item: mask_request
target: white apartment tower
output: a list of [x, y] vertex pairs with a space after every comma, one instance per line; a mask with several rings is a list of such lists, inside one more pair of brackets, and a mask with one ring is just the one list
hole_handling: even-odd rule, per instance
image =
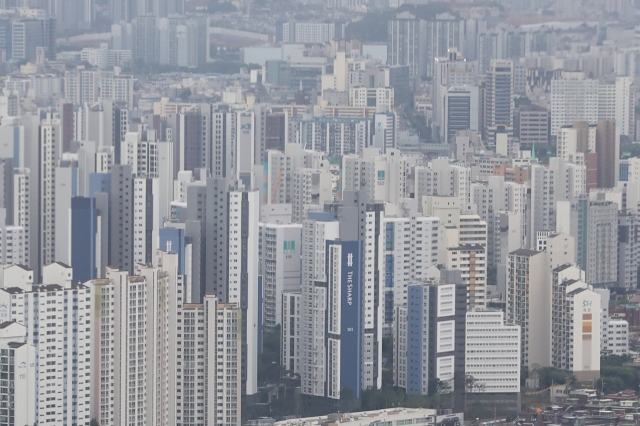
[[155, 251], [158, 247], [159, 243], [159, 231], [161, 224], [159, 198], [160, 193], [159, 178], [133, 178], [133, 185], [133, 259], [135, 264], [144, 264], [148, 265], [152, 264]]
[[125, 424], [184, 425], [239, 425], [240, 421], [242, 314], [235, 304], [219, 304], [215, 295], [206, 295], [202, 304], [184, 304], [185, 287], [182, 276], [178, 275], [178, 254], [157, 250], [157, 267], [140, 266], [135, 276], [112, 268], [107, 271], [107, 278], [89, 281], [94, 301], [94, 326], [102, 331], [92, 336], [92, 381], [102, 383], [92, 389], [92, 417], [104, 425]]
[[573, 276], [577, 276], [581, 274], [580, 270], [574, 267], [565, 268], [560, 267], [555, 269], [552, 279], [552, 326], [551, 330], [552, 348], [552, 367], [560, 369], [570, 371], [580, 380], [592, 380], [599, 377], [601, 345], [601, 305], [600, 295], [579, 278], [572, 278], [566, 274], [567, 270], [575, 269]]
[[299, 355], [301, 382], [301, 390], [302, 394], [325, 397], [326, 359], [327, 355], [323, 333], [317, 333], [313, 330], [326, 330], [327, 288], [323, 286], [317, 286], [316, 282], [327, 282], [327, 255], [326, 251], [327, 241], [339, 239], [339, 221], [328, 221], [304, 220], [303, 225], [303, 240], [305, 244], [302, 256], [302, 281], [300, 309], [301, 316], [300, 320], [301, 330], [300, 346], [301, 350]]
[[177, 385], [173, 396], [176, 403], [174, 424], [186, 426], [207, 425], [240, 425], [241, 417], [241, 373], [238, 361], [241, 354], [241, 311], [233, 304], [220, 304], [214, 295], [206, 295], [202, 304], [186, 304], [178, 311], [179, 321], [182, 320], [182, 327], [178, 329], [182, 337], [176, 338], [176, 347], [179, 357], [175, 368]]
[[292, 221], [299, 223], [304, 220], [309, 209], [317, 206], [321, 209], [324, 204], [333, 201], [332, 190], [332, 177], [331, 173], [325, 170], [318, 169], [298, 168], [293, 171], [291, 205], [292, 203]]
[[524, 249], [519, 249], [510, 253], [507, 268], [506, 293], [506, 320], [508, 324], [514, 324], [522, 327], [521, 338], [521, 361], [523, 366], [530, 366], [536, 364], [543, 366], [550, 366], [551, 362], [552, 290], [551, 277], [554, 269], [576, 271], [584, 277], [584, 273], [577, 268], [569, 266], [575, 262], [572, 238], [565, 234], [558, 234], [548, 238], [547, 252], [540, 252]]
[[27, 334], [25, 326], [19, 323], [6, 321], [0, 324], [0, 367], [2, 371], [9, 372], [3, 379], [4, 386], [0, 388], [0, 398], [4, 403], [0, 410], [3, 425], [19, 425], [23, 424], [30, 425], [36, 422], [36, 376], [37, 354], [35, 346], [26, 342]]
[[[371, 198], [374, 198], [375, 190], [375, 161], [371, 158], [365, 158], [362, 156], [353, 154], [351, 155], [346, 155], [342, 157], [342, 191], [359, 191], [363, 190], [367, 192]], [[365, 152], [370, 149], [368, 147]], [[380, 151], [375, 150], [376, 153]]]
[[530, 247], [534, 247], [535, 243], [534, 237], [538, 231], [556, 230], [556, 215], [557, 201], [564, 201], [586, 192], [586, 166], [566, 162], [560, 158], [554, 157], [549, 160], [549, 166], [537, 165], [532, 165], [530, 181], [531, 195], [531, 205], [528, 234]]
[[[33, 286], [29, 289], [17, 287], [6, 287], [0, 290], [0, 303], [8, 305], [8, 320], [23, 324], [27, 330], [27, 343], [37, 347], [36, 369], [38, 380], [35, 414], [38, 424], [50, 423], [69, 426], [90, 421], [91, 385], [90, 374], [91, 298], [90, 288], [82, 284], [70, 283], [70, 268], [63, 268], [68, 278], [54, 280], [60, 282]], [[60, 265], [55, 264], [44, 267], [44, 274], [48, 275], [49, 269], [58, 269]]]
[[596, 124], [598, 117], [598, 105], [599, 97], [597, 80], [586, 78], [583, 72], [571, 72], [563, 71], [560, 78], [554, 78], [551, 82], [551, 135], [555, 136], [561, 126], [568, 125], [576, 121], [585, 121], [591, 124]]
[[283, 292], [299, 291], [301, 273], [300, 268], [302, 224], [282, 224], [260, 223], [259, 255], [260, 261], [260, 269], [259, 273], [262, 277], [263, 295], [263, 319], [265, 328], [272, 329], [278, 324], [282, 324], [282, 296]]
[[383, 224], [383, 228], [385, 235], [385, 255], [384, 318], [384, 324], [389, 327], [393, 325], [394, 306], [407, 304], [407, 285], [419, 282], [428, 277], [429, 267], [438, 263], [439, 233], [440, 218], [436, 217], [413, 217], [409, 218], [385, 217]]

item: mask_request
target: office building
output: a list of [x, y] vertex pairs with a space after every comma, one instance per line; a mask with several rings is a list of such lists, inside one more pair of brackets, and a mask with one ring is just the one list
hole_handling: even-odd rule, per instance
[[465, 376], [473, 378], [465, 392], [473, 394], [516, 394], [520, 392], [521, 358], [520, 346], [522, 329], [517, 325], [506, 325], [503, 311], [485, 310], [474, 310], [466, 313], [465, 336]]
[[480, 102], [479, 89], [475, 86], [450, 86], [444, 94], [444, 115], [443, 119], [444, 141], [448, 143], [452, 143], [459, 131], [471, 130], [476, 132], [480, 131]]
[[508, 129], [513, 127], [513, 117], [514, 107], [513, 102], [514, 86], [514, 65], [512, 61], [506, 60], [493, 60], [489, 69], [486, 75], [486, 85], [484, 99], [484, 124], [483, 128], [484, 136], [491, 144], [496, 142], [491, 136], [498, 126], [503, 126]]
[[520, 108], [515, 116], [514, 133], [521, 144], [547, 144], [550, 138], [549, 129], [549, 125], [550, 115], [547, 109], [534, 105], [530, 105]]

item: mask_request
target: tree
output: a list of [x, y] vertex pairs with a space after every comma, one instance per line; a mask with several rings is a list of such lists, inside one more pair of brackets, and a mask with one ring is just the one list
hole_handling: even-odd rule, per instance
[[601, 358], [601, 363], [600, 372], [601, 378], [598, 383], [598, 389], [604, 391], [604, 393], [616, 393], [626, 389], [636, 390], [640, 383], [640, 379], [637, 371], [631, 363], [630, 365], [631, 358], [627, 355], [609, 355]]
[[96, 418], [92, 418], [94, 419], [91, 419], [89, 426], [100, 426], [99, 423]]
[[436, 377], [429, 380], [428, 389], [428, 395], [430, 396], [443, 395], [448, 393], [452, 390], [448, 382], [443, 381]]
[[566, 384], [575, 383], [576, 379], [574, 375], [567, 371], [561, 370], [555, 368], [549, 367], [542, 367], [537, 370], [537, 374], [539, 379], [539, 385], [541, 389], [545, 389], [555, 384]]
[[471, 375], [466, 375], [465, 378], [465, 390], [470, 393], [473, 392], [480, 393], [484, 392], [485, 388], [485, 384], [480, 382]]
[[355, 393], [350, 387], [346, 387], [340, 390], [340, 412], [347, 413], [352, 411], [354, 407], [355, 397]]
[[180, 99], [183, 101], [187, 101], [192, 94], [190, 88], [185, 89], [180, 95]]

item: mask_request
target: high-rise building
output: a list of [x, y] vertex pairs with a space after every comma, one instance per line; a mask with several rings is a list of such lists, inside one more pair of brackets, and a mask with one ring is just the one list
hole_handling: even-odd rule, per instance
[[391, 66], [400, 65], [409, 66], [410, 76], [422, 76], [426, 70], [426, 59], [421, 41], [426, 37], [424, 23], [409, 12], [405, 11], [397, 14], [396, 18], [388, 20], [387, 53], [387, 64]]
[[616, 126], [617, 132], [621, 135], [632, 137], [635, 135], [635, 113], [633, 105], [635, 105], [635, 87], [632, 77], [624, 76], [616, 76], [615, 81], [599, 83], [598, 102], [598, 120], [611, 120], [616, 122]]
[[439, 226], [440, 221], [438, 217], [385, 217], [383, 224], [385, 236], [385, 275], [384, 298], [384, 326], [392, 327], [395, 305], [402, 306], [408, 304], [407, 285], [419, 283], [428, 277], [429, 268], [438, 263]]
[[291, 374], [300, 374], [300, 367], [301, 361], [300, 354], [302, 349], [300, 345], [301, 337], [300, 331], [301, 327], [300, 319], [302, 318], [301, 305], [301, 300], [302, 294], [299, 292], [282, 292], [282, 310], [281, 315], [282, 319], [281, 358], [281, 365]]
[[[489, 265], [494, 266], [501, 264], [506, 264], [507, 254], [512, 251], [523, 247], [525, 231], [526, 186], [513, 182], [506, 182], [504, 176], [490, 176], [486, 183], [481, 182], [471, 183], [471, 203], [476, 205], [478, 215], [487, 223], [488, 237], [488, 248], [487, 253]], [[504, 225], [503, 221], [506, 216], [499, 218], [506, 212], [513, 213], [513, 219], [508, 219], [508, 224], [520, 223], [515, 229], [508, 225], [509, 235], [516, 234], [510, 244], [512, 250], [503, 250], [504, 246], [500, 235]]]
[[442, 13], [435, 15], [434, 19], [428, 19], [423, 22], [425, 37], [420, 40], [424, 45], [424, 50], [425, 76], [432, 77], [436, 74], [436, 58], [447, 56], [450, 49], [457, 49], [461, 48], [461, 38], [464, 31], [464, 24], [459, 17], [449, 13]]
[[596, 143], [595, 150], [598, 155], [597, 160], [597, 178], [598, 188], [612, 188], [616, 187], [618, 180], [618, 173], [620, 150], [619, 135], [615, 121], [610, 120], [606, 121], [598, 121], [596, 131]]
[[[601, 336], [601, 307], [600, 295], [580, 279], [580, 269], [573, 267], [560, 267], [554, 270], [552, 278], [552, 313], [551, 330], [549, 336], [552, 342], [552, 366], [558, 369], [570, 371], [581, 380], [592, 380], [599, 376], [600, 372]], [[568, 272], [575, 269], [573, 274]]]
[[35, 346], [37, 354], [34, 360], [38, 381], [35, 396], [35, 419], [40, 424], [51, 422], [55, 424], [68, 425], [90, 422], [90, 391], [91, 387], [90, 370], [91, 304], [91, 296], [89, 287], [71, 282], [71, 267], [55, 263], [43, 268], [44, 284], [29, 286], [14, 279], [14, 287], [0, 289], [0, 301], [7, 307], [6, 319], [26, 326], [27, 344]]
[[242, 312], [242, 389], [244, 394], [251, 395], [257, 392], [257, 361], [260, 320], [258, 308], [259, 234], [259, 192], [239, 189], [235, 183], [226, 179], [208, 178], [203, 188], [204, 197], [199, 200], [189, 197], [188, 208], [202, 213], [201, 221], [202, 227], [200, 237], [203, 243], [201, 255], [203, 259], [201, 280], [197, 281], [194, 275], [194, 302], [199, 301], [208, 293], [215, 294], [222, 303], [235, 303]]
[[309, 210], [314, 208], [318, 208], [322, 209], [323, 204], [333, 201], [332, 190], [332, 176], [329, 171], [321, 169], [298, 168], [293, 171], [291, 183], [292, 193], [291, 193], [292, 215], [293, 222], [302, 222], [306, 217]]
[[[72, 197], [70, 206], [71, 212], [71, 230], [70, 234], [71, 248], [70, 264], [73, 265], [73, 280], [76, 282], [85, 282], [98, 276], [97, 257], [99, 235], [98, 226], [98, 213], [96, 207], [96, 199], [92, 197]], [[102, 214], [99, 219], [103, 219]]]
[[38, 186], [39, 190], [39, 241], [41, 256], [40, 261], [42, 265], [50, 264], [55, 261], [55, 238], [56, 220], [55, 213], [56, 193], [58, 189], [55, 172], [57, 161], [61, 154], [61, 142], [60, 121], [57, 115], [53, 113], [47, 113], [46, 117], [41, 121], [39, 136], [40, 182]]
[[77, 159], [73, 154], [67, 153], [63, 153], [57, 167], [55, 167], [55, 185], [56, 191], [54, 205], [55, 228], [54, 233], [54, 258], [58, 261], [69, 264], [71, 264], [71, 202], [72, 198], [78, 196], [78, 185], [77, 185], [79, 170]]
[[618, 278], [618, 204], [610, 201], [589, 200], [586, 196], [572, 197], [569, 201], [558, 201], [557, 206], [557, 217], [556, 230], [567, 233], [573, 236], [575, 240], [576, 264], [586, 272], [586, 282], [592, 285], [616, 286]]
[[215, 295], [206, 295], [202, 304], [184, 303], [184, 276], [179, 273], [179, 255], [158, 250], [155, 266], [140, 266], [134, 276], [114, 269], [109, 270], [106, 279], [98, 279], [88, 282], [94, 302], [94, 325], [104, 332], [93, 335], [91, 350], [93, 364], [91, 375], [93, 381], [100, 382], [101, 386], [92, 388], [92, 417], [106, 425], [143, 421], [159, 425], [240, 424], [241, 380], [239, 365], [241, 353], [241, 312], [234, 304], [219, 304]]
[[[135, 39], [134, 60], [141, 60], [145, 63], [153, 64], [159, 62], [159, 53], [158, 26], [158, 20], [155, 16], [145, 15], [144, 14], [136, 16], [134, 21], [132, 16], [130, 19], [134, 22], [135, 32]], [[124, 3], [127, 2], [134, 3], [132, 0], [113, 0], [115, 4], [120, 2]]]
[[512, 129], [513, 125], [513, 118], [514, 106], [513, 102], [514, 88], [514, 65], [512, 61], [506, 60], [492, 60], [491, 65], [486, 74], [486, 84], [484, 100], [484, 136], [490, 142], [493, 140], [491, 136], [499, 126], [503, 126], [507, 129]]
[[593, 79], [586, 78], [583, 72], [571, 72], [563, 71], [560, 77], [552, 79], [551, 84], [551, 127], [550, 132], [552, 136], [556, 135], [560, 126], [569, 125], [576, 121], [583, 121], [594, 125], [598, 119], [598, 81]]
[[294, 116], [288, 120], [288, 127], [289, 143], [296, 143], [307, 149], [326, 153], [329, 156], [341, 156], [347, 154], [362, 153], [364, 149], [372, 145], [374, 131], [372, 118], [360, 117], [316, 117]]
[[520, 392], [521, 357], [520, 343], [522, 330], [519, 325], [506, 325], [503, 311], [487, 310], [474, 310], [466, 313], [465, 344], [465, 377], [471, 378], [469, 385], [465, 391], [472, 394], [516, 394]]
[[282, 305], [283, 293], [299, 292], [301, 272], [300, 267], [301, 251], [302, 247], [301, 242], [302, 224], [283, 224], [261, 223], [259, 247], [260, 269], [259, 273], [262, 277], [263, 297], [263, 319], [265, 329], [272, 330], [278, 324], [283, 325], [283, 309]]
[[547, 109], [534, 105], [520, 107], [515, 117], [514, 130], [514, 134], [518, 139], [521, 144], [547, 144], [550, 138], [549, 129], [549, 124], [550, 115]]
[[442, 122], [442, 127], [444, 131], [443, 140], [448, 143], [454, 142], [458, 131], [471, 130], [476, 132], [480, 131], [480, 103], [479, 88], [475, 86], [450, 86], [444, 94], [444, 116]]
[[[309, 219], [303, 222], [303, 262], [300, 310], [300, 336], [299, 369], [301, 376], [301, 390], [303, 395], [339, 399], [341, 390], [348, 386], [358, 397], [363, 389], [381, 387], [382, 291], [385, 267], [382, 257], [384, 234], [382, 230], [383, 204], [366, 202], [366, 193], [361, 191], [344, 193], [343, 203], [330, 205], [329, 211], [310, 214]], [[309, 332], [312, 330], [326, 330], [322, 332]]]
[[90, 28], [94, 12], [92, 11], [93, 3], [92, 1], [82, 0], [58, 0], [56, 7], [57, 11], [56, 21], [57, 29], [62, 32], [66, 31], [83, 30]]
[[430, 162], [430, 167], [420, 166], [415, 166], [415, 178], [414, 197], [420, 200], [424, 196], [452, 196], [459, 197], [462, 203], [470, 201], [470, 193], [471, 171], [467, 165], [455, 163], [448, 160], [439, 158]]
[[155, 251], [158, 247], [159, 239], [159, 231], [161, 224], [159, 201], [160, 190], [158, 178], [133, 178], [133, 262], [136, 264], [152, 264]]
[[406, 389], [407, 394], [418, 394], [425, 395], [434, 391], [428, 387], [433, 386], [434, 379], [438, 379], [447, 384], [450, 390], [454, 390], [454, 374], [464, 374], [465, 317], [467, 312], [467, 286], [462, 284], [460, 272], [442, 271], [442, 276], [429, 283], [408, 285], [408, 300], [403, 304], [398, 304], [395, 308], [393, 331], [394, 341], [394, 385]]
[[133, 231], [134, 225], [134, 186], [131, 166], [127, 165], [114, 165], [110, 173], [109, 196], [109, 230], [110, 234], [109, 253], [109, 265], [122, 271], [133, 273], [134, 267], [134, 249], [133, 245], [134, 239]]
[[528, 226], [529, 247], [535, 247], [535, 237], [538, 231], [551, 231], [556, 230], [568, 233], [568, 231], [557, 228], [556, 223], [557, 202], [568, 200], [580, 194], [584, 194], [586, 190], [586, 166], [566, 162], [560, 158], [552, 157], [548, 166], [536, 165], [531, 166], [530, 186], [531, 190], [530, 214]]
[[627, 210], [618, 212], [618, 260], [617, 287], [621, 289], [632, 289], [637, 283], [637, 273], [640, 259], [639, 258], [640, 242], [639, 238], [640, 226], [640, 219], [637, 214]]
[[[303, 235], [302, 240], [305, 244], [302, 254], [302, 272], [300, 308], [298, 312], [300, 316], [294, 320], [300, 324], [300, 350], [297, 361], [301, 382], [301, 394], [323, 397], [328, 396], [335, 398], [339, 397], [339, 390], [331, 389], [325, 393], [325, 386], [328, 375], [326, 360], [328, 356], [325, 339], [321, 332], [315, 334], [314, 330], [326, 330], [327, 322], [325, 310], [327, 310], [328, 288], [316, 284], [327, 282], [329, 278], [327, 267], [330, 263], [326, 251], [328, 242], [340, 238], [339, 222], [334, 220], [335, 216], [327, 220], [308, 219], [303, 221]], [[353, 286], [355, 276], [352, 276], [352, 305], [360, 303], [360, 285]], [[346, 283], [338, 289], [345, 289], [340, 292], [340, 304], [336, 309], [342, 308], [342, 298], [346, 307]], [[356, 348], [361, 346], [360, 339], [355, 336], [351, 339]], [[358, 322], [356, 311], [352, 315], [350, 322]], [[353, 253], [352, 248], [351, 257], [359, 260], [360, 252]], [[359, 357], [360, 352], [354, 352], [349, 355], [354, 358]], [[346, 331], [346, 327], [340, 327], [339, 332]], [[354, 370], [353, 374], [359, 377], [358, 373]], [[352, 274], [358, 269], [353, 267]], [[334, 361], [342, 361], [341, 357]]]
[[14, 322], [7, 321], [0, 324], [0, 367], [8, 372], [5, 379], [6, 386], [0, 388], [0, 398], [7, 403], [1, 409], [2, 419], [0, 423], [4, 426], [19, 424], [31, 424], [36, 422], [36, 370], [37, 358], [35, 346], [26, 342], [27, 338], [27, 331], [24, 325]]
[[[572, 238], [565, 234], [558, 234], [547, 238], [547, 251], [541, 252], [525, 249], [519, 249], [509, 254], [509, 262], [507, 266], [506, 293], [506, 323], [521, 326], [521, 361], [523, 366], [529, 367], [535, 364], [542, 366], [550, 366], [551, 360], [551, 302], [552, 293], [551, 278], [553, 268], [565, 269], [574, 263], [574, 254]], [[572, 267], [580, 273], [585, 274], [577, 268]]]
[[485, 238], [485, 244], [468, 243], [466, 244], [462, 243], [447, 247], [445, 265], [450, 269], [462, 271], [462, 279], [467, 288], [467, 303], [469, 308], [478, 307], [485, 307], [487, 300], [487, 270], [486, 247], [486, 222], [485, 224], [484, 234]]

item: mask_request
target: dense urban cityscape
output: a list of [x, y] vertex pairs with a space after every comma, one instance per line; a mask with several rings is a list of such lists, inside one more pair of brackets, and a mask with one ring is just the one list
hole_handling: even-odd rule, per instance
[[0, 426], [240, 426], [422, 425], [429, 426], [638, 426], [640, 412], [640, 0], [0, 0]]

